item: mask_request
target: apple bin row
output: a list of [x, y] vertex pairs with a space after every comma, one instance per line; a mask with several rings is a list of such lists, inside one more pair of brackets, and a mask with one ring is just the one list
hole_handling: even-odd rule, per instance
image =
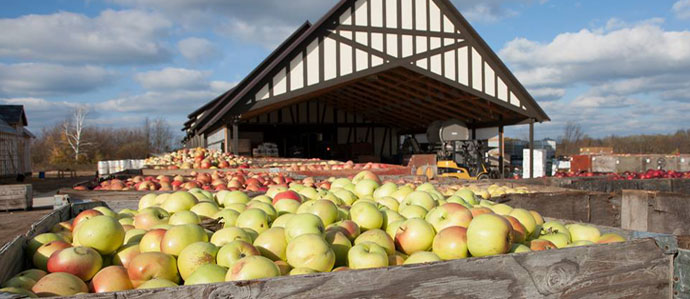
[[[105, 292], [162, 288], [183, 284], [209, 287], [209, 283], [265, 279], [281, 276], [337, 272], [350, 277], [351, 270], [372, 269], [404, 265], [423, 265], [442, 271], [443, 261], [466, 261], [471, 264], [516, 253], [548, 257], [547, 253], [527, 253], [533, 251], [542, 251], [574, 259], [575, 267], [554, 270], [558, 277], [546, 279], [546, 283], [575, 284], [582, 283], [566, 276], [585, 275], [588, 267], [601, 267], [587, 264], [587, 255], [604, 254], [625, 248], [643, 256], [622, 263], [611, 261], [611, 269], [599, 271], [620, 271], [630, 279], [631, 270], [641, 282], [639, 293], [670, 291], [671, 281], [659, 273], [667, 257], [652, 240], [627, 241], [631, 236], [629, 232], [583, 224], [544, 220], [537, 212], [514, 208], [482, 198], [468, 188], [459, 189], [447, 197], [430, 184], [416, 186], [381, 183], [377, 176], [366, 173], [352, 180], [338, 179], [331, 182], [329, 190], [319, 188], [313, 197], [300, 194], [306, 187], [300, 184], [270, 187], [265, 194], [251, 198], [241, 191], [220, 191], [214, 194], [202, 189], [145, 195], [139, 200], [137, 209], [124, 209], [117, 213], [105, 207], [84, 210], [68, 221], [64, 219], [45, 227], [46, 233], [27, 235], [26, 246], [20, 250], [28, 269], [3, 281], [2, 291], [43, 296], [67, 296], [85, 292]], [[542, 287], [532, 279], [532, 285], [513, 292], [529, 292]], [[643, 289], [648, 283], [663, 284], [668, 288]], [[646, 267], [653, 267], [655, 271], [636, 272]], [[566, 290], [556, 289], [546, 291], [555, 294]], [[427, 279], [416, 276], [417, 284]], [[618, 242], [622, 245], [594, 245]]]

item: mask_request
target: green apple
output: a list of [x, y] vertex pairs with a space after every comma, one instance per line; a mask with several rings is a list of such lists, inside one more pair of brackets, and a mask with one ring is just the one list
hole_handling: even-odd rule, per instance
[[571, 243], [565, 246], [566, 247], [573, 247], [584, 246], [592, 245], [596, 244], [592, 242], [587, 240], [580, 240]]
[[573, 242], [583, 240], [594, 242], [598, 241], [601, 235], [600, 231], [595, 227], [590, 225], [584, 224], [570, 224], [565, 226], [570, 232], [571, 239]]
[[425, 215], [425, 220], [433, 225], [435, 230], [440, 232], [442, 230], [447, 227], [456, 226], [467, 227], [472, 219], [472, 215], [469, 209], [457, 203], [447, 203], [431, 210]]
[[428, 211], [437, 206], [437, 201], [433, 199], [433, 198], [429, 193], [422, 191], [415, 191], [408, 194], [402, 202], [401, 201], [400, 209], [403, 209], [412, 205], [417, 205], [421, 207]]
[[475, 194], [472, 190], [466, 188], [462, 188], [455, 192], [454, 195], [457, 196], [461, 198], [467, 203], [474, 206], [475, 205], [479, 204]]
[[38, 248], [47, 243], [54, 241], [63, 241], [67, 242], [64, 237], [56, 233], [42, 233], [32, 238], [27, 242], [26, 249], [27, 256], [32, 257]]
[[348, 252], [352, 246], [351, 242], [340, 229], [335, 228], [326, 231], [325, 237], [336, 257], [335, 266], [343, 266], [347, 265], [347, 258]]
[[397, 229], [394, 240], [397, 248], [402, 252], [408, 255], [420, 251], [426, 251], [431, 248], [435, 234], [434, 228], [431, 224], [420, 218], [412, 218], [403, 222]]
[[465, 227], [457, 226], [449, 226], [438, 232], [434, 238], [432, 245], [432, 250], [437, 256], [443, 260], [460, 259], [468, 257], [467, 240], [467, 230]]
[[428, 212], [426, 209], [420, 206], [416, 205], [413, 205], [405, 207], [401, 206], [399, 213], [399, 214], [407, 219], [418, 218], [424, 219], [426, 216]]
[[299, 201], [293, 200], [278, 200], [274, 205], [275, 209], [279, 215], [288, 214], [296, 214], [298, 209], [299, 208], [301, 204]]
[[231, 191], [229, 192], [224, 194], [223, 198], [219, 198], [221, 202], [220, 202], [223, 206], [227, 208], [229, 204], [247, 204], [250, 200], [249, 196], [243, 192], [241, 191]]
[[176, 225], [166, 231], [161, 241], [161, 252], [177, 257], [186, 246], [197, 242], [208, 242], [208, 235], [200, 225], [193, 224]]
[[300, 190], [297, 192], [301, 195], [306, 198], [310, 200], [315, 200], [319, 198], [319, 194], [317, 190], [316, 192], [316, 189], [309, 187], [305, 187]]
[[239, 213], [241, 213], [247, 209], [246, 204], [242, 203], [232, 203], [230, 204], [224, 205], [224, 208], [233, 210]]
[[270, 204], [274, 203], [272, 198], [265, 195], [254, 196], [256, 197], [252, 198], [253, 201], [259, 201]]
[[260, 251], [262, 255], [274, 261], [281, 260], [286, 260], [287, 240], [285, 236], [285, 229], [281, 227], [273, 227], [258, 235], [258, 237], [254, 240], [253, 245]]
[[395, 192], [393, 192], [390, 196], [394, 198], [399, 202], [402, 202], [408, 194], [409, 194], [416, 191], [407, 185], [399, 187]]
[[62, 297], [73, 296], [79, 293], [88, 293], [88, 286], [78, 277], [69, 273], [61, 272], [57, 272], [48, 274], [40, 279], [32, 288], [31, 291], [36, 295], [40, 297], [49, 297], [58, 296]]
[[427, 182], [420, 185], [414, 190], [417, 191], [422, 191], [427, 192], [432, 191], [436, 191], [435, 187], [431, 184]]
[[343, 220], [341, 221], [340, 221], [330, 225], [329, 227], [336, 227], [340, 229], [350, 241], [354, 241], [360, 234], [361, 232], [359, 227], [354, 221], [350, 220]]
[[354, 192], [357, 196], [361, 197], [365, 196], [369, 196], [373, 195], [374, 191], [379, 187], [379, 183], [373, 180], [369, 179], [364, 179], [357, 182], [355, 183], [355, 187]]
[[220, 211], [220, 209], [215, 202], [200, 202], [191, 208], [190, 211], [193, 212], [202, 218], [210, 218], [215, 219], [215, 215]]
[[190, 211], [184, 210], [177, 212], [170, 216], [170, 218], [168, 224], [172, 225], [193, 224], [197, 224], [201, 223], [201, 220], [199, 216], [195, 213]]
[[388, 196], [384, 197], [380, 197], [376, 199], [375, 198], [376, 203], [385, 207], [393, 211], [397, 212], [399, 209], [400, 204], [399, 203], [395, 198]]
[[497, 204], [490, 207], [494, 213], [498, 214], [499, 215], [510, 215], [510, 214], [513, 210], [513, 208], [505, 204]]
[[236, 226], [242, 228], [249, 228], [253, 230], [258, 233], [260, 233], [270, 228], [269, 223], [269, 217], [266, 212], [260, 209], [253, 208], [249, 208], [240, 214], [237, 219]]
[[242, 240], [246, 242], [252, 242], [251, 236], [244, 230], [240, 228], [236, 227], [227, 227], [214, 232], [210, 239], [210, 242], [217, 246], [222, 246], [233, 241], [238, 240]]
[[270, 203], [266, 203], [261, 201], [250, 201], [247, 205], [247, 209], [259, 209], [265, 212], [268, 217], [269, 223], [273, 221], [277, 218], [278, 214], [278, 213], [274, 207]]
[[426, 251], [419, 251], [412, 254], [405, 260], [403, 264], [406, 265], [412, 264], [429, 263], [434, 262], [441, 261], [441, 258], [437, 255], [435, 253]]
[[382, 185], [374, 191], [373, 195], [374, 199], [380, 199], [378, 198], [388, 197], [398, 190], [398, 189], [397, 185], [391, 182], [387, 182]]
[[287, 222], [285, 228], [285, 235], [288, 242], [302, 235], [307, 234], [316, 234], [321, 235], [325, 232], [325, 228], [322, 221], [318, 216], [307, 213], [302, 214], [297, 214], [290, 218]]
[[380, 246], [385, 249], [387, 255], [393, 255], [395, 252], [395, 244], [393, 239], [384, 231], [380, 229], [373, 229], [365, 232], [355, 239], [354, 243], [355, 245], [360, 244], [364, 242], [371, 242], [376, 244]]
[[602, 234], [596, 243], [601, 244], [613, 243], [620, 242], [624, 242], [627, 240], [626, 239], [618, 234], [614, 233], [605, 233], [607, 234]]
[[245, 257], [252, 256], [260, 256], [261, 254], [259, 250], [250, 243], [242, 240], [236, 240], [223, 245], [218, 251], [216, 257], [216, 261], [218, 265], [230, 268], [232, 268], [234, 264], [241, 259]]
[[189, 192], [183, 191], [177, 191], [167, 197], [160, 207], [170, 213], [174, 213], [180, 211], [186, 210], [190, 210], [193, 206], [197, 204], [198, 202], [197, 198]]
[[571, 239], [569, 230], [562, 223], [555, 221], [549, 221], [542, 224], [540, 234], [543, 235], [554, 233], [563, 233], [569, 236], [569, 239]]
[[337, 178], [339, 179], [335, 179], [331, 184], [331, 189], [339, 188], [343, 188], [343, 187], [353, 183], [349, 179], [345, 178]]
[[224, 282], [228, 269], [225, 267], [214, 264], [204, 264], [199, 267], [184, 281], [184, 285], [189, 285], [206, 284]]
[[563, 248], [567, 246], [570, 242], [569, 236], [567, 234], [561, 233], [550, 233], [552, 234], [548, 234], [539, 236], [539, 239], [551, 241], [557, 248]]
[[225, 278], [225, 281], [231, 281], [250, 280], [280, 276], [280, 270], [277, 265], [267, 258], [258, 255], [256, 256], [248, 256], [241, 259], [234, 264], [228, 271]]
[[79, 240], [79, 244], [96, 249], [101, 255], [108, 255], [114, 253], [118, 248], [124, 244], [125, 232], [123, 227], [115, 218], [107, 216], [95, 216], [85, 221], [80, 224], [77, 233], [77, 239]]
[[117, 213], [116, 213], [109, 208], [104, 206], [98, 206], [100, 207], [95, 207], [92, 209], [101, 212], [103, 215], [115, 218], [116, 219], [118, 219], [118, 217]]
[[157, 207], [146, 207], [148, 208], [141, 209], [138, 214], [134, 218], [134, 224], [135, 228], [142, 229], [150, 229], [157, 225], [168, 224], [170, 215], [167, 211], [161, 208]]
[[271, 225], [271, 227], [282, 227], [284, 228], [289, 220], [296, 214], [292, 213], [285, 213], [276, 218]]
[[175, 282], [165, 279], [160, 278], [156, 278], [147, 281], [138, 286], [136, 289], [148, 289], [167, 288], [174, 287], [178, 286]]
[[139, 229], [129, 229], [131, 230], [125, 232], [125, 237], [123, 243], [124, 244], [138, 244], [146, 233], [147, 233], [147, 230]]
[[324, 227], [329, 225], [337, 221], [338, 217], [338, 209], [336, 205], [332, 202], [328, 200], [315, 200], [307, 209], [306, 213], [310, 213], [316, 215], [322, 220]]
[[350, 212], [350, 216], [351, 220], [355, 222], [359, 226], [362, 231], [381, 228], [383, 224], [383, 215], [377, 208], [374, 204], [367, 202], [357, 202], [351, 207]]
[[38, 298], [38, 296], [29, 290], [24, 288], [14, 287], [2, 287], [4, 288], [0, 288], [0, 293], [5, 293], [14, 294], [30, 298]]
[[357, 200], [357, 196], [352, 192], [348, 190], [340, 188], [334, 188], [332, 185], [331, 191], [335, 196], [342, 200], [345, 204], [350, 205], [351, 205]]
[[187, 280], [200, 266], [208, 264], [216, 264], [216, 256], [219, 250], [220, 249], [213, 244], [208, 242], [197, 242], [189, 245], [180, 252], [177, 262], [179, 273], [183, 280]]
[[274, 198], [276, 194], [283, 192], [288, 190], [288, 188], [284, 186], [280, 185], [273, 185], [269, 187], [265, 195], [271, 198]]
[[517, 243], [516, 243], [511, 246], [510, 253], [518, 253], [531, 252], [532, 250], [530, 248], [523, 244]]
[[308, 268], [295, 268], [291, 270], [290, 269], [289, 275], [292, 276], [299, 275], [303, 275], [317, 273], [319, 272]]
[[483, 214], [474, 218], [470, 223], [467, 229], [467, 236], [468, 250], [473, 257], [478, 257], [501, 254], [507, 253], [511, 249], [512, 229], [510, 223], [504, 218], [495, 214]]
[[389, 224], [398, 221], [403, 220], [407, 219], [406, 218], [393, 210], [384, 207], [384, 208], [381, 209], [382, 214], [384, 217], [383, 226], [382, 224], [382, 229], [386, 230]]
[[529, 211], [524, 209], [517, 208], [510, 211], [509, 215], [516, 218], [524, 226], [527, 231], [527, 236], [532, 236], [537, 228], [537, 222]]
[[348, 264], [351, 269], [361, 269], [385, 267], [388, 266], [388, 256], [385, 249], [375, 243], [369, 242], [363, 242], [352, 247], [348, 253]]
[[230, 209], [222, 209], [215, 213], [212, 217], [212, 218], [217, 219], [222, 219], [220, 220], [224, 225], [224, 227], [233, 227], [236, 225], [236, 221], [239, 216], [240, 213], [234, 210]]
[[321, 234], [303, 234], [289, 241], [286, 251], [287, 261], [293, 268], [309, 268], [321, 272], [329, 272], [333, 267], [335, 263], [335, 254], [326, 240], [323, 238]]
[[155, 193], [150, 193], [141, 197], [138, 203], [138, 210], [142, 210], [142, 209], [158, 205], [156, 200], [157, 194]]
[[404, 220], [399, 220], [391, 223], [387, 225], [386, 232], [393, 240], [395, 237], [395, 235], [398, 229], [406, 219], [402, 219]]

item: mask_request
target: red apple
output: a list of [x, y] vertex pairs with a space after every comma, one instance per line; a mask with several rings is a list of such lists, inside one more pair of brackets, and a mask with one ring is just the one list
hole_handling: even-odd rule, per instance
[[301, 197], [297, 192], [290, 190], [286, 191], [284, 191], [276, 194], [273, 198], [273, 202], [274, 206], [278, 201], [285, 199], [295, 200], [296, 201], [301, 203], [302, 202]]
[[133, 286], [128, 276], [127, 269], [122, 266], [110, 266], [102, 269], [94, 276], [91, 282], [93, 291], [96, 293], [100, 293], [120, 291], [133, 289]]
[[99, 253], [95, 250], [89, 247], [78, 246], [80, 247], [72, 247], [63, 249], [52, 254], [47, 263], [47, 268], [49, 272], [64, 272], [72, 274], [86, 281], [90, 280], [101, 268], [103, 261]]
[[31, 291], [41, 297], [64, 296], [73, 296], [79, 293], [86, 293], [89, 291], [86, 283], [76, 276], [72, 274], [61, 272], [47, 274], [43, 277], [32, 287]]
[[133, 286], [136, 287], [149, 280], [157, 278], [162, 278], [179, 284], [179, 278], [176, 261], [174, 257], [170, 255], [158, 252], [146, 252], [138, 255], [134, 258], [127, 269], [128, 276], [131, 281]]

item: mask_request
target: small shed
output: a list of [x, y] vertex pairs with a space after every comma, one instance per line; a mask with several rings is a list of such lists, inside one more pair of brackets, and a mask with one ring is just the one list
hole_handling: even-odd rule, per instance
[[29, 174], [32, 172], [31, 165], [31, 155], [30, 153], [31, 139], [36, 138], [26, 127], [28, 123], [23, 105], [0, 105], [0, 176], [5, 177], [15, 176], [19, 174]]

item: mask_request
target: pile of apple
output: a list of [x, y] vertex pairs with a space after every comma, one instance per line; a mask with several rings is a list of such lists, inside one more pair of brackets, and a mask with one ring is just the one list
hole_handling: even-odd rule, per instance
[[295, 172], [300, 171], [327, 171], [350, 170], [371, 170], [386, 169], [398, 167], [402, 167], [402, 166], [379, 163], [355, 163], [351, 161], [344, 162], [334, 161], [324, 161], [319, 163], [305, 163], [301, 162], [291, 163], [275, 163], [264, 165], [267, 168], [282, 168], [286, 170]]
[[158, 156], [147, 158], [145, 164], [156, 169], [217, 169], [240, 168], [249, 168], [253, 161], [247, 157], [237, 156], [227, 153], [223, 153], [219, 151], [202, 148], [197, 148], [193, 149], [184, 149]]
[[[196, 188], [219, 191], [222, 190], [229, 190], [233, 191], [238, 190], [256, 192], [265, 192], [269, 186], [277, 184], [286, 184], [296, 181], [290, 177], [280, 173], [256, 172], [246, 172], [239, 170], [230, 172], [216, 171], [212, 173], [200, 173], [192, 172], [190, 177], [161, 175], [157, 176], [137, 176], [124, 180], [116, 179], [106, 180], [99, 183], [93, 190], [99, 191], [169, 191], [188, 190]], [[86, 186], [75, 186], [74, 190], [87, 190]], [[309, 181], [312, 179], [306, 179], [298, 182]]]
[[656, 170], [650, 169], [645, 172], [637, 173], [639, 172], [631, 172], [627, 171], [622, 173], [609, 173], [587, 172], [581, 172], [577, 173], [571, 172], [558, 172], [554, 176], [559, 178], [572, 177], [585, 177], [606, 176], [613, 180], [646, 180], [650, 179], [675, 178], [690, 178], [690, 172], [684, 172], [669, 170], [670, 171], [662, 170]]
[[[363, 172], [353, 179], [339, 178], [330, 182], [330, 190], [295, 183], [271, 186], [265, 194], [251, 198], [243, 192], [223, 190], [215, 193], [199, 189], [158, 194], [152, 193], [141, 197], [136, 211], [126, 209], [116, 213], [103, 207], [81, 212], [73, 221], [57, 224], [51, 232], [39, 235], [29, 241], [26, 251], [33, 267], [4, 282], [0, 291], [25, 294], [68, 296], [88, 292], [104, 292], [259, 279], [279, 276], [382, 267], [523, 252], [624, 241], [624, 237], [614, 234], [603, 234], [595, 227], [584, 224], [564, 224], [554, 221], [545, 222], [537, 212], [512, 207], [483, 199], [467, 188], [461, 188], [447, 198], [430, 183], [417, 186], [382, 183], [372, 172]], [[220, 225], [215, 232], [205, 228], [206, 223], [214, 218]]]

